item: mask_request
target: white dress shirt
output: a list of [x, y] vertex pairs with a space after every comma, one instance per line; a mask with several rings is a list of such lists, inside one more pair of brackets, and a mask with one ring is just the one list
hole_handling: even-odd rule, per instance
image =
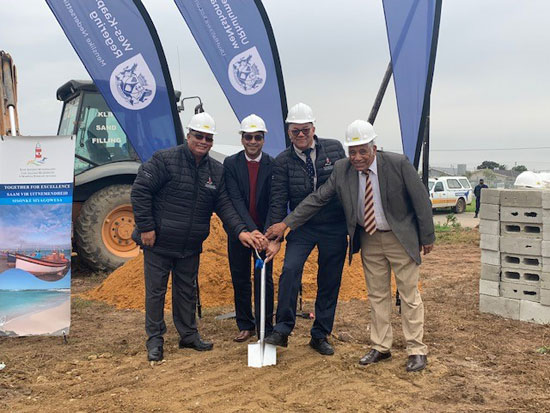
[[247, 161], [258, 162], [259, 162], [261, 161], [262, 153], [261, 151], [260, 154], [257, 158], [253, 159], [249, 157], [246, 153], [246, 150], [245, 153], [245, 157]]
[[[381, 199], [380, 188], [378, 179], [377, 164], [376, 156], [370, 166], [368, 172], [373, 192], [374, 211], [377, 230], [386, 231], [391, 229], [386, 219]], [[358, 200], [357, 218], [359, 225], [363, 227], [364, 225], [365, 206], [366, 174], [363, 172], [358, 171], [359, 182]]]

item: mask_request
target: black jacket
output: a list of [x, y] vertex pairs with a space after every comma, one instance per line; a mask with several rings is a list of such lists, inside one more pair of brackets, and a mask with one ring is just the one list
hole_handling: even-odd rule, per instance
[[[131, 197], [136, 226], [133, 236], [134, 241], [143, 247], [151, 250], [159, 254], [177, 257], [185, 257], [200, 253], [202, 249], [202, 244], [209, 234], [211, 214], [215, 211], [225, 224], [237, 235], [246, 227], [235, 210], [226, 190], [222, 164], [206, 155], [196, 166], [195, 159], [186, 144], [176, 147], [156, 152], [150, 160], [141, 165], [132, 189]], [[141, 245], [140, 233], [155, 230], [156, 238], [154, 246], [149, 248]]]
[[268, 217], [270, 203], [271, 193], [272, 171], [274, 159], [266, 153], [262, 153], [258, 174], [256, 188], [256, 209], [261, 226], [259, 229], [249, 213], [250, 193], [249, 177], [246, 157], [244, 151], [242, 151], [226, 158], [223, 163], [226, 188], [235, 208], [246, 225], [247, 229], [251, 232], [255, 230], [262, 232], [267, 228], [266, 224]]
[[[292, 144], [276, 157], [273, 172], [271, 211], [271, 223], [278, 223], [286, 217], [289, 207], [291, 211], [314, 190], [308, 177], [306, 170], [305, 162], [295, 153], [294, 146]], [[319, 138], [315, 135], [316, 149], [316, 158], [315, 165], [317, 177], [317, 188], [326, 182], [331, 174], [336, 161], [346, 157], [342, 144], [336, 140]], [[313, 224], [323, 224], [341, 222], [345, 222], [345, 216], [341, 204], [335, 196], [331, 201], [320, 210], [309, 222]]]

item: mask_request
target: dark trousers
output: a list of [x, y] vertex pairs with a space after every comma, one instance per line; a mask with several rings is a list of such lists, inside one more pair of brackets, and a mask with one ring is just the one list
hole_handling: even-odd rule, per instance
[[301, 282], [304, 264], [313, 248], [317, 245], [318, 253], [317, 294], [315, 304], [315, 319], [310, 334], [314, 338], [323, 338], [329, 335], [332, 329], [347, 247], [347, 233], [345, 222], [335, 224], [315, 225], [306, 224], [291, 232], [286, 238], [287, 242], [283, 268], [279, 282], [278, 303], [274, 330], [284, 335], [289, 335], [295, 326], [297, 298]]
[[144, 250], [145, 297], [145, 328], [148, 336], [147, 347], [152, 348], [163, 344], [163, 336], [166, 332], [166, 325], [164, 319], [164, 307], [169, 275], [172, 271], [172, 305], [173, 321], [183, 343], [191, 343], [198, 335], [195, 312], [196, 312], [196, 285], [199, 263], [199, 254], [184, 258], [175, 258], [158, 254], [148, 250]]
[[[254, 268], [254, 301], [255, 317], [252, 313], [251, 300], [252, 293], [251, 272], [251, 258], [255, 262], [255, 255], [254, 250], [243, 246], [239, 240], [234, 237], [228, 236], [228, 254], [231, 274], [234, 291], [234, 297], [237, 325], [240, 331], [245, 330], [256, 330], [259, 337], [261, 282], [261, 269]], [[273, 308], [274, 292], [272, 274], [272, 261], [266, 265], [266, 274], [265, 321], [266, 319], [265, 328], [266, 335], [271, 333], [273, 329]]]
[[478, 215], [480, 209], [481, 201], [480, 197], [476, 197], [476, 202], [475, 215]]

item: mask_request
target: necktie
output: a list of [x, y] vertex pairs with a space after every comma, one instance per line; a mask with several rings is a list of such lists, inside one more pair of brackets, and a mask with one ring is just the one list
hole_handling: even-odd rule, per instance
[[365, 200], [364, 204], [365, 208], [364, 213], [364, 230], [370, 235], [374, 234], [376, 230], [376, 225], [374, 209], [373, 192], [372, 186], [369, 175], [370, 174], [366, 173], [366, 179]]
[[311, 153], [313, 149], [314, 148], [309, 148], [303, 151], [306, 157], [306, 171], [308, 175], [312, 189], [313, 190], [315, 190], [314, 185], [314, 180], [315, 172], [313, 164], [311, 157]]

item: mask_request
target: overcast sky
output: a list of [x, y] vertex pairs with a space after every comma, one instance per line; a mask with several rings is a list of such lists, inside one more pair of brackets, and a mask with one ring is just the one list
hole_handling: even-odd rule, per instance
[[[454, 166], [464, 162], [472, 169], [484, 160], [493, 160], [511, 167], [517, 162], [533, 170], [550, 170], [550, 28], [550, 0], [445, 0], [443, 4], [438, 51], [432, 93], [431, 116], [431, 164], [435, 166]], [[389, 54], [381, 0], [264, 0], [274, 31], [280, 54], [289, 107], [299, 101], [309, 104], [316, 114], [318, 135], [342, 139], [347, 125], [356, 118], [367, 118], [389, 59]], [[88, 75], [44, 0], [0, 0], [2, 7], [2, 23], [0, 27], [0, 48], [11, 54], [18, 68], [20, 129], [25, 135], [56, 134], [62, 104], [54, 99], [57, 88], [69, 79], [88, 79]], [[215, 118], [220, 132], [215, 141], [224, 144], [238, 144], [238, 122], [178, 10], [172, 0], [143, 0], [159, 33], [175, 87], [187, 95], [200, 95], [207, 109]], [[393, 83], [391, 82], [375, 124], [378, 146], [388, 150], [402, 152]], [[192, 114], [187, 111], [181, 115], [184, 125]], [[512, 148], [539, 148], [506, 150]]]

